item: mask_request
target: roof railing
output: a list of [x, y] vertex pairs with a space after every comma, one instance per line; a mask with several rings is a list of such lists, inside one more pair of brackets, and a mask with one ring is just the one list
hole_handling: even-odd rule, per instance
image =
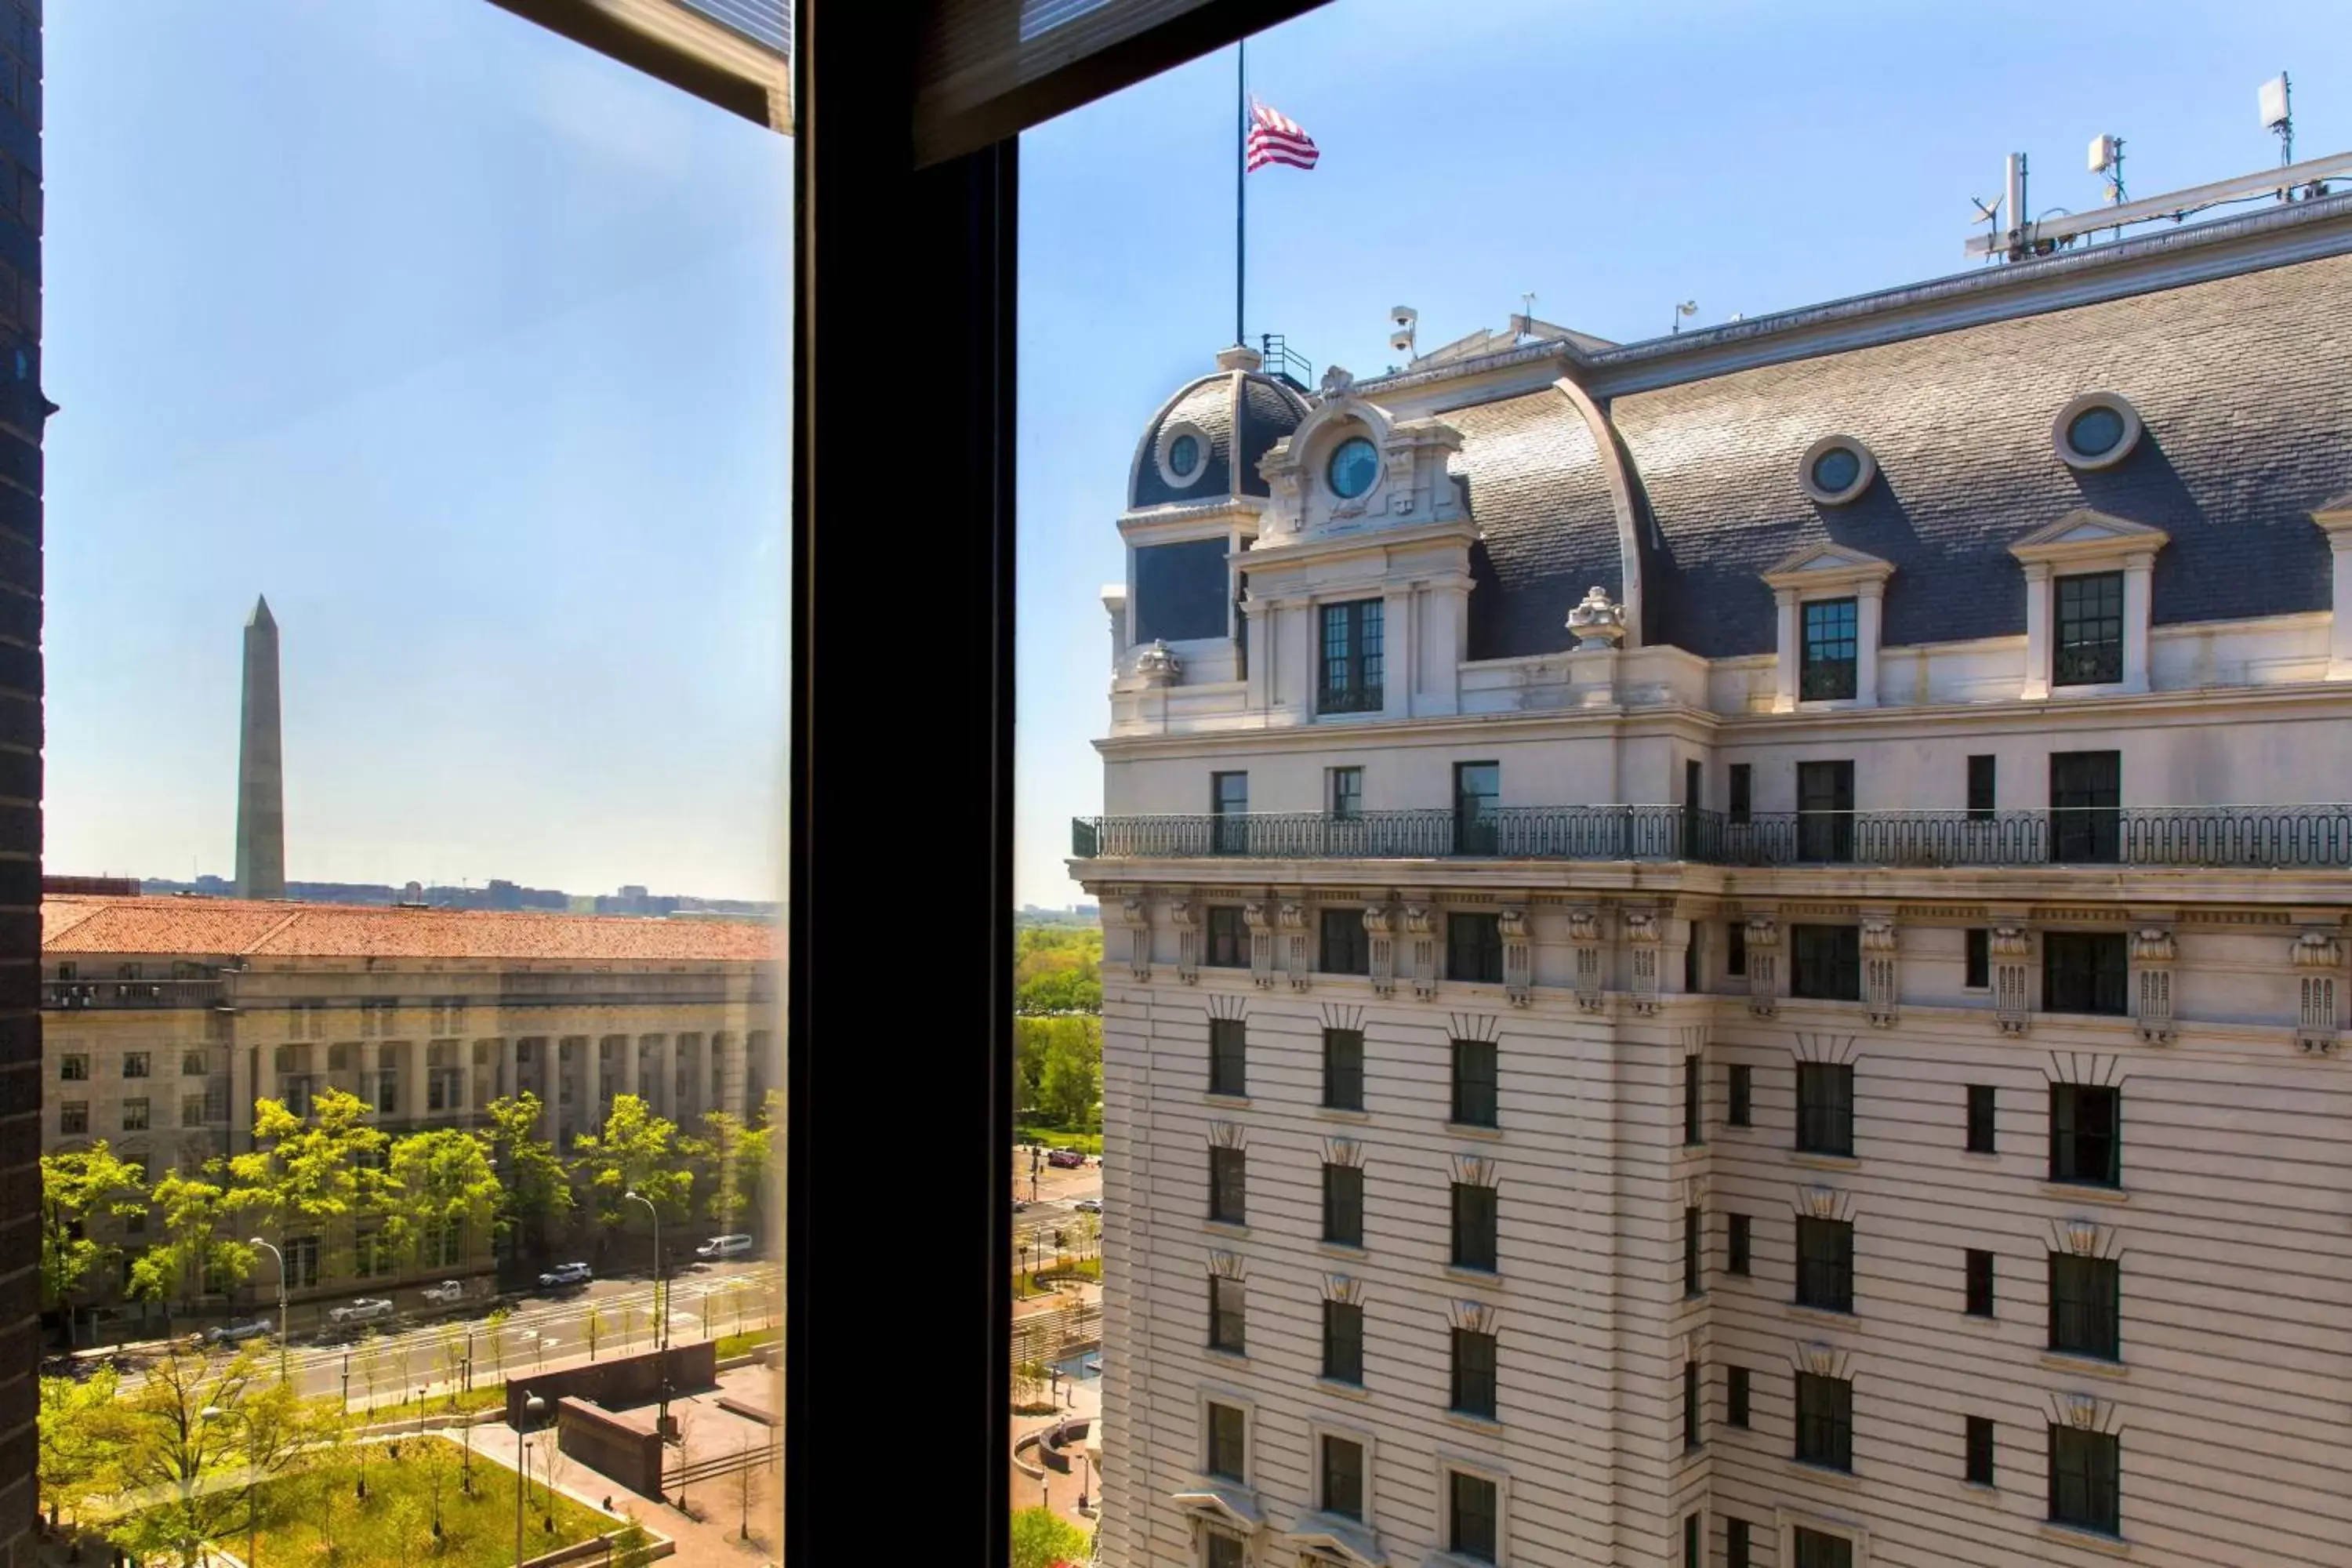
[[1278, 333], [1262, 334], [1262, 373], [1284, 382], [1303, 395], [1312, 392], [1313, 368], [1309, 361], [1288, 346], [1285, 335]]

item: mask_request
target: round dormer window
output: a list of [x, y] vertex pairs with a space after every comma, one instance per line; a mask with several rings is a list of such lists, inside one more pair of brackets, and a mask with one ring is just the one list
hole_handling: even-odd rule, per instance
[[2139, 415], [2126, 399], [2111, 392], [2092, 392], [2073, 399], [2061, 409], [2053, 426], [2053, 446], [2061, 460], [2079, 471], [2107, 468], [2122, 461], [2134, 449], [2143, 429]]
[[1188, 433], [1177, 436], [1171, 443], [1168, 451], [1168, 465], [1171, 474], [1180, 479], [1189, 479], [1196, 473], [1201, 462], [1200, 443], [1196, 437]]
[[1372, 488], [1378, 478], [1380, 462], [1377, 450], [1371, 441], [1362, 437], [1354, 437], [1341, 443], [1331, 456], [1327, 469], [1327, 480], [1334, 493], [1345, 500], [1361, 497]]
[[1858, 498], [1869, 488], [1876, 473], [1874, 458], [1861, 441], [1847, 435], [1832, 435], [1818, 440], [1805, 452], [1800, 469], [1800, 482], [1807, 496], [1824, 506], [1842, 506]]
[[1206, 474], [1211, 447], [1207, 435], [1196, 425], [1185, 420], [1171, 421], [1160, 434], [1152, 456], [1162, 481], [1173, 489], [1188, 488]]

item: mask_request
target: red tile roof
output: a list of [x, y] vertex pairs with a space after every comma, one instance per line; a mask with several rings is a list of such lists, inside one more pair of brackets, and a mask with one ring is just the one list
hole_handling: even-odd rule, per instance
[[404, 958], [599, 962], [764, 962], [777, 956], [773, 928], [759, 923], [169, 898], [51, 897], [43, 901], [43, 951], [58, 953]]

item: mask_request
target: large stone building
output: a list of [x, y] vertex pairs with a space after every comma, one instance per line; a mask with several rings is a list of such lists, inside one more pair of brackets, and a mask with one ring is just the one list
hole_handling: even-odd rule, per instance
[[1129, 470], [1127, 584], [1108, 593], [1115, 658], [1103, 818], [1078, 824], [1074, 868], [1105, 917], [1107, 1563], [1597, 1565], [2345, 1564], [2352, 1553], [2352, 1061], [2341, 1048], [2352, 831], [2352, 198], [2335, 195], [1636, 345], [1532, 328], [1310, 396], [1235, 349], [1151, 419]]
[[[772, 1047], [776, 974], [772, 930], [759, 924], [168, 898], [51, 897], [43, 903], [44, 1151], [100, 1139], [154, 1174], [252, 1148], [255, 1101], [276, 1099], [299, 1115], [321, 1089], [355, 1093], [387, 1131], [480, 1125], [492, 1100], [528, 1090], [546, 1106], [544, 1132], [560, 1149], [600, 1125], [616, 1093], [641, 1095], [655, 1111], [692, 1131], [708, 1110], [756, 1114], [777, 1079]], [[299, 1292], [351, 1287], [315, 1243], [289, 1237], [289, 1268]], [[488, 1262], [488, 1237], [475, 1237], [464, 1258], [426, 1259], [426, 1273]]]

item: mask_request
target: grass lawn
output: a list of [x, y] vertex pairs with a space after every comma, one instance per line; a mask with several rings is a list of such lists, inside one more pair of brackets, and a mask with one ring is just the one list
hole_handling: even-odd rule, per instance
[[[266, 1489], [257, 1558], [270, 1568], [509, 1568], [514, 1562], [515, 1472], [475, 1454], [473, 1496], [459, 1490], [460, 1446], [433, 1437], [399, 1439], [396, 1459], [386, 1443], [366, 1444], [366, 1500], [354, 1497], [356, 1446], [345, 1446], [324, 1468], [272, 1483]], [[552, 1432], [531, 1443], [533, 1479], [527, 1506], [524, 1552], [528, 1558], [623, 1528], [625, 1522], [582, 1506], [558, 1493], [552, 1498], [554, 1530], [545, 1529], [546, 1489], [538, 1478], [542, 1442], [552, 1445]], [[443, 1534], [437, 1543], [433, 1535], [435, 1482], [438, 1481]], [[240, 1531], [221, 1543], [241, 1554], [247, 1542]], [[576, 1461], [558, 1460], [559, 1478], [567, 1463], [577, 1476], [587, 1473]]]
[[715, 1355], [719, 1360], [724, 1360], [745, 1354], [759, 1346], [775, 1342], [781, 1340], [782, 1328], [770, 1328], [723, 1336], [716, 1341]]
[[1058, 1281], [1081, 1280], [1099, 1283], [1101, 1277], [1101, 1260], [1097, 1258], [1077, 1262], [1066, 1262], [1059, 1268], [1049, 1268], [1015, 1274], [1015, 1300], [1024, 1300], [1053, 1293]]
[[1097, 1157], [1102, 1153], [1102, 1134], [1066, 1131], [1030, 1124], [1016, 1125], [1014, 1142], [1018, 1144], [1037, 1144], [1047, 1148], [1069, 1149]]

